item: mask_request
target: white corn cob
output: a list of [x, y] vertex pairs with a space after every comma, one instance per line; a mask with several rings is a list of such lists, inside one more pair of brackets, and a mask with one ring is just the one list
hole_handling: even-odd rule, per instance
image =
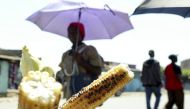
[[21, 84], [19, 86], [19, 94], [18, 109], [58, 109], [58, 107], [62, 91], [62, 86], [60, 83], [56, 82], [54, 78], [49, 76], [49, 73], [45, 72], [35, 71], [30, 71], [22, 80]]
[[58, 109], [58, 107], [62, 91], [62, 85], [54, 80], [56, 79], [52, 77], [54, 73], [52, 68], [51, 68], [47, 66], [42, 67], [42, 65], [41, 61], [34, 57], [29, 53], [29, 49], [25, 46], [22, 51], [22, 56], [20, 64], [21, 66], [21, 70], [23, 77], [23, 78], [19, 86], [19, 92], [18, 109]]
[[134, 77], [134, 73], [130, 71], [126, 65], [118, 65], [107, 72], [96, 80], [86, 87], [85, 87], [78, 93], [73, 96], [63, 104], [62, 109], [94, 109], [105, 101], [114, 94], [126, 84], [130, 82], [133, 78]]

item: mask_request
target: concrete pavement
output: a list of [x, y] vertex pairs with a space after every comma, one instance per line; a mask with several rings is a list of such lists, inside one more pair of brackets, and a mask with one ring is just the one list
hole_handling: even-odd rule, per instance
[[[146, 109], [145, 100], [145, 96], [144, 92], [125, 92], [119, 97], [114, 97], [114, 96], [108, 99], [102, 106], [97, 108], [98, 109]], [[0, 98], [0, 108], [3, 109], [17, 109], [18, 97], [16, 94], [15, 96], [3, 97]], [[162, 93], [161, 100], [159, 107], [159, 109], [163, 109], [165, 104], [167, 101], [167, 95], [165, 91], [163, 89]], [[190, 91], [185, 91], [185, 108], [183, 109], [190, 109]], [[154, 102], [155, 101], [155, 97], [153, 95], [152, 98], [152, 106]], [[64, 103], [65, 101], [65, 99], [62, 99], [60, 103], [60, 105]], [[173, 108], [176, 109], [178, 108]]]
[[[129, 93], [125, 93], [120, 97], [113, 97], [107, 100], [102, 107], [96, 108], [99, 109], [146, 109], [145, 93], [143, 92], [127, 92]], [[166, 92], [162, 92], [161, 100], [159, 106], [159, 108], [157, 109], [164, 109], [164, 107], [167, 101], [167, 96]], [[185, 104], [184, 109], [190, 109], [190, 92], [186, 92], [185, 95]], [[152, 99], [151, 101], [152, 107], [153, 107], [155, 100], [154, 94], [151, 99]], [[173, 109], [177, 109], [175, 106]]]
[[97, 109], [144, 109], [144, 94], [142, 93], [137, 93], [132, 92], [128, 93], [123, 93], [122, 96], [118, 97], [113, 97], [109, 99], [104, 103], [102, 107], [98, 107]]

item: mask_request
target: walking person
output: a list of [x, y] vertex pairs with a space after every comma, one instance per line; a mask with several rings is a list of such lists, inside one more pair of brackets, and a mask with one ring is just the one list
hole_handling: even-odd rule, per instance
[[154, 59], [154, 55], [155, 55], [153, 50], [149, 50], [148, 55], [149, 53], [150, 59], [146, 60], [143, 64], [141, 79], [142, 83], [145, 88], [146, 98], [146, 103], [147, 109], [151, 109], [151, 107], [150, 102], [152, 93], [154, 93], [154, 94], [156, 98], [156, 102], [155, 100], [154, 108], [152, 109], [158, 109], [158, 107], [160, 102], [161, 92], [161, 85], [162, 87], [161, 80], [161, 76], [160, 65], [158, 61]]
[[65, 73], [65, 78], [66, 86], [64, 90], [65, 95], [66, 99], [68, 99], [74, 94], [81, 90], [81, 89], [89, 84], [94, 80], [98, 78], [98, 77], [101, 73], [102, 65], [103, 65], [102, 58], [99, 54], [95, 47], [90, 45], [86, 45], [83, 41], [83, 40], [85, 36], [85, 28], [83, 24], [79, 22], [74, 22], [70, 24], [68, 28], [68, 35], [70, 42], [71, 40], [72, 45], [71, 49], [68, 50], [63, 54], [61, 62], [59, 65], [63, 70], [64, 75]]
[[182, 72], [181, 71], [181, 67], [176, 64], [177, 60], [178, 60], [176, 55], [173, 54], [169, 56], [169, 58], [171, 61], [171, 63], [166, 67], [164, 72], [165, 78], [165, 87], [167, 91], [168, 97], [168, 101], [165, 107], [167, 109], [172, 109], [173, 105], [176, 104], [177, 108], [180, 109], [184, 109], [184, 96], [183, 85], [181, 79]]

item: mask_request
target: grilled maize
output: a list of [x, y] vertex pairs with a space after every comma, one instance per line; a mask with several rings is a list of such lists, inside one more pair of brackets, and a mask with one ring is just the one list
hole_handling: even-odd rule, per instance
[[89, 85], [85, 87], [78, 93], [74, 95], [62, 105], [62, 109], [94, 109], [105, 101], [114, 94], [126, 84], [130, 82], [133, 78], [134, 77], [134, 73], [130, 71], [126, 65], [119, 65], [115, 67], [114, 67], [94, 81]]
[[58, 107], [62, 91], [62, 85], [54, 80], [56, 79], [52, 77], [53, 71], [50, 67], [47, 67], [41, 68], [39, 64], [40, 64], [41, 61], [34, 57], [30, 54], [28, 48], [25, 46], [23, 49], [21, 60], [20, 64], [22, 65], [21, 68], [21, 69], [23, 76], [22, 80], [19, 86], [19, 90], [18, 109], [58, 109]]

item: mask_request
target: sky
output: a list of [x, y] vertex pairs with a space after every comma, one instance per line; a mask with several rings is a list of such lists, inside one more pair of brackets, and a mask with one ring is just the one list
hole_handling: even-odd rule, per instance
[[[134, 27], [134, 29], [123, 33], [119, 35], [112, 39], [105, 40], [85, 41], [85, 43], [95, 46], [100, 54], [102, 55], [105, 61], [111, 61], [124, 63], [133, 64], [137, 65], [137, 68], [141, 69], [143, 61], [149, 58], [148, 55], [148, 50], [152, 49], [155, 50], [155, 57], [160, 63], [164, 67], [170, 62], [168, 59], [168, 55], [173, 54], [177, 54], [179, 59], [178, 64], [180, 64], [180, 61], [190, 58], [190, 46], [188, 46], [190, 33], [189, 29], [190, 25], [190, 18], [183, 18], [179, 16], [170, 14], [154, 14], [132, 15], [131, 14], [134, 10], [143, 0], [96, 0], [97, 2], [95, 4], [94, 0], [87, 0], [90, 6], [91, 1], [93, 1], [93, 5], [97, 5], [102, 4], [102, 1], [106, 2], [111, 8], [121, 11], [129, 13], [131, 21]], [[25, 44], [29, 48], [32, 54], [36, 57], [41, 57], [43, 62], [50, 66], [54, 68], [55, 71], [59, 70], [58, 65], [61, 59], [62, 53], [71, 47], [71, 44], [67, 38], [40, 30], [37, 26], [30, 22], [25, 19], [31, 15], [31, 14], [47, 5], [48, 3], [54, 0], [0, 0], [0, 11], [1, 15], [0, 20], [0, 48], [9, 49], [21, 49]]]

